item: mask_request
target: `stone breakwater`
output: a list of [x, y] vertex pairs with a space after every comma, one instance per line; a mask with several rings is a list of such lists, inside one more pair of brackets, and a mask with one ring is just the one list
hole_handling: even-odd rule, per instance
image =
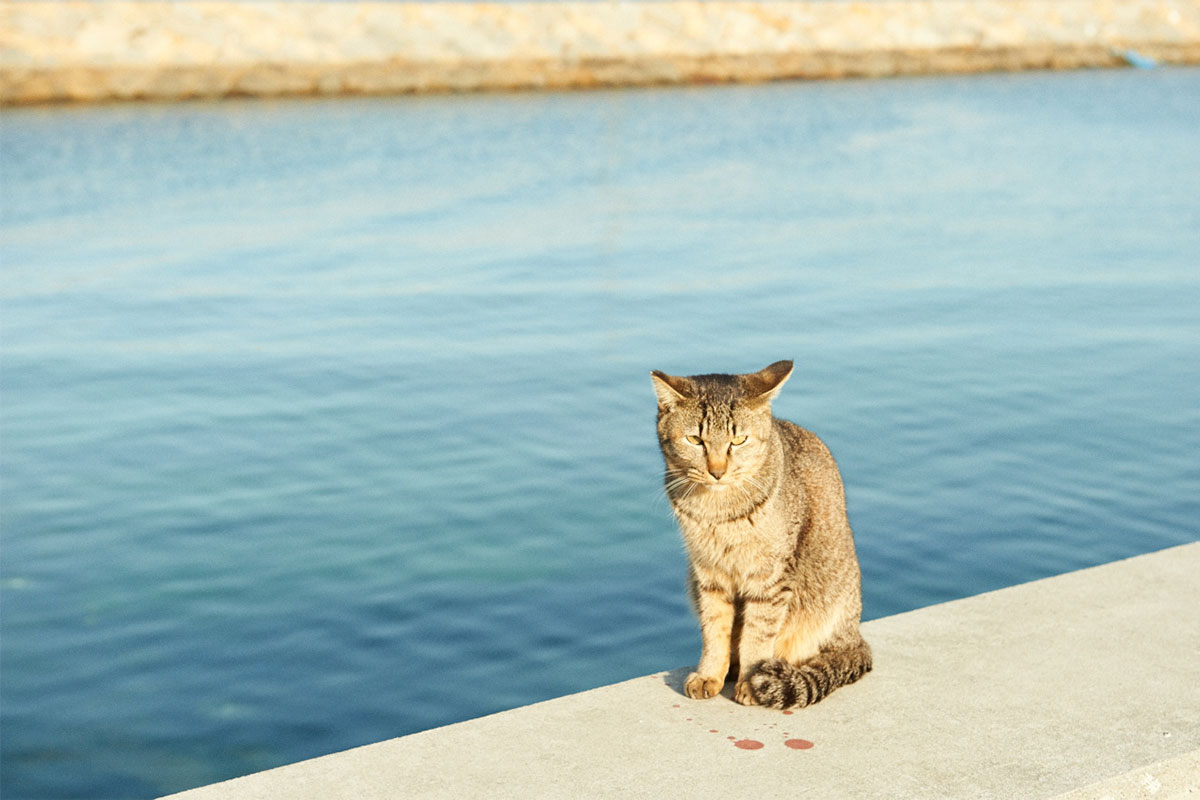
[[282, 2], [40, 2], [0, 1], [0, 104], [243, 96], [368, 94], [643, 85], [1114, 66], [1144, 57], [1166, 63], [1200, 63], [1200, 0], [876, 0], [872, 2], [546, 2], [502, 3]]

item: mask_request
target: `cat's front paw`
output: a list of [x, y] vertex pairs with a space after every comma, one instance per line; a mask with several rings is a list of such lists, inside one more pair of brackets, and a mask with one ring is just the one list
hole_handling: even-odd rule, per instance
[[736, 685], [734, 695], [734, 700], [739, 703], [745, 705], [758, 705], [758, 701], [755, 697], [751, 689], [749, 681], [739, 681]]
[[718, 695], [723, 687], [723, 682], [722, 678], [702, 676], [698, 673], [691, 673], [684, 684], [684, 692], [690, 699], [707, 699]]

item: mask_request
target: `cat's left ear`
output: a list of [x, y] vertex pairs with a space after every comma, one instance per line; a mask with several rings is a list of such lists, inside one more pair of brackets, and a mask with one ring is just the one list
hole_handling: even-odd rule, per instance
[[776, 397], [784, 384], [789, 379], [793, 370], [793, 362], [789, 360], [783, 360], [774, 363], [756, 373], [745, 376], [748, 394], [752, 396], [755, 402], [768, 403]]
[[694, 396], [694, 390], [690, 382], [685, 378], [673, 376], [654, 369], [651, 374], [658, 401], [659, 408], [664, 409], [674, 405], [688, 397]]

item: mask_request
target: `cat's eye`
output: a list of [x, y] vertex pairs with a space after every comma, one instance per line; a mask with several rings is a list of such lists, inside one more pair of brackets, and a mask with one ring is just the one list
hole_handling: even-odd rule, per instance
[[746, 443], [749, 438], [745, 435], [741, 435], [734, 437], [731, 441], [732, 446], [739, 446]]
[[695, 435], [689, 435], [685, 437], [687, 442], [694, 445], [699, 445], [703, 442], [700, 437]]

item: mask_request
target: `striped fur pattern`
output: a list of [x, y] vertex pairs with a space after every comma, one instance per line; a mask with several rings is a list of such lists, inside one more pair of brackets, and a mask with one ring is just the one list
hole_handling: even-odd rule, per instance
[[735, 679], [734, 700], [783, 709], [814, 704], [837, 688], [856, 681], [872, 668], [871, 649], [860, 635], [861, 581], [839, 470], [826, 445], [811, 432], [772, 415], [770, 404], [792, 372], [792, 362], [781, 360], [756, 373], [740, 375], [715, 374], [680, 377], [656, 371], [651, 374], [658, 399], [658, 436], [666, 467], [664, 488], [676, 515], [689, 558], [689, 592], [700, 622], [702, 645], [700, 661], [683, 686], [687, 695], [698, 700], [719, 695], [727, 679]]

